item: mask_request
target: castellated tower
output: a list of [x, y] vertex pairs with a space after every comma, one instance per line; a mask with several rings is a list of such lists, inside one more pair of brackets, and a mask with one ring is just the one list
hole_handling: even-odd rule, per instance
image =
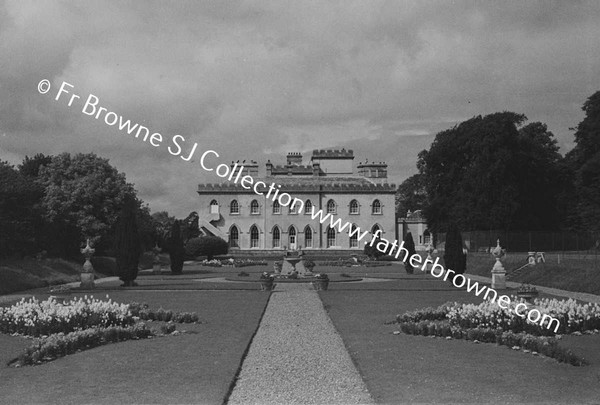
[[297, 152], [291, 152], [287, 154], [287, 165], [301, 165], [302, 163], [302, 157], [301, 153]]
[[354, 156], [352, 150], [340, 149], [342, 150], [320, 150], [314, 149], [311, 159], [312, 164], [318, 164], [321, 170], [325, 175], [332, 176], [346, 176], [354, 174], [353, 163]]
[[239, 176], [249, 175], [254, 178], [259, 176], [258, 175], [259, 166], [257, 162], [253, 160], [247, 161], [246, 160], [240, 161], [235, 162], [231, 161], [230, 167], [235, 176], [237, 176], [237, 173], [241, 171], [241, 175]]
[[384, 162], [371, 162], [365, 161], [364, 163], [360, 162], [357, 167], [359, 175], [369, 179], [373, 182], [377, 184], [387, 183], [387, 164]]

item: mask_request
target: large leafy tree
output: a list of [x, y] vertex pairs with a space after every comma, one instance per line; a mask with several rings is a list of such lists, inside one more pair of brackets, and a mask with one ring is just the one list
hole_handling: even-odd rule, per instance
[[575, 135], [576, 146], [566, 156], [575, 186], [575, 202], [572, 207], [570, 221], [576, 228], [600, 232], [600, 90], [588, 98], [582, 108], [585, 113], [584, 119], [577, 125]]
[[174, 223], [175, 223], [176, 219], [175, 217], [169, 215], [167, 211], [159, 211], [152, 214], [151, 217], [155, 233], [155, 243], [162, 247], [166, 247], [168, 250], [168, 245], [167, 241]]
[[47, 156], [41, 153], [38, 153], [32, 157], [26, 156], [22, 163], [18, 167], [19, 172], [23, 175], [29, 178], [36, 179], [38, 178], [41, 168], [51, 163], [53, 158], [52, 156]]
[[427, 194], [425, 184], [425, 176], [421, 173], [417, 173], [404, 181], [398, 188], [396, 195], [396, 211], [400, 216], [404, 217], [408, 211], [423, 210], [427, 204]]
[[38, 204], [43, 194], [42, 188], [24, 176], [11, 165], [6, 162], [0, 161], [0, 257], [15, 255], [30, 255], [35, 253], [40, 249], [36, 238], [41, 228], [42, 222]]
[[438, 133], [429, 150], [419, 153], [418, 168], [423, 175], [428, 201], [424, 213], [430, 227], [435, 231], [446, 231], [451, 223], [455, 223], [461, 229], [545, 230], [557, 228], [558, 196], [561, 186], [561, 157], [552, 134], [543, 123], [534, 123], [522, 127], [526, 119], [524, 115], [508, 112], [503, 112], [473, 118], [459, 124], [453, 128]]
[[46, 164], [39, 170], [38, 181], [44, 188], [45, 194], [42, 200], [42, 206], [46, 219], [52, 223], [60, 223], [77, 228], [81, 239], [90, 238], [96, 244], [108, 236], [109, 232], [116, 222], [121, 208], [127, 196], [135, 199], [138, 211], [142, 203], [135, 196], [135, 191], [132, 184], [126, 182], [125, 175], [119, 172], [109, 163], [108, 159], [101, 158], [93, 154], [77, 154], [72, 156], [66, 152], [54, 157], [50, 163]]

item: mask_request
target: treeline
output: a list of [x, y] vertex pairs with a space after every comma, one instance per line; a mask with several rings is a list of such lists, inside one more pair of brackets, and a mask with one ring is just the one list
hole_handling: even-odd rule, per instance
[[502, 112], [472, 118], [437, 134], [429, 150], [420, 151], [417, 164], [418, 173], [401, 184], [397, 196], [398, 215], [404, 216], [408, 210], [422, 209], [432, 232], [445, 232], [454, 224], [462, 230], [477, 230], [498, 229], [506, 231], [524, 230], [531, 231], [553, 231], [560, 230], [600, 232], [600, 90], [590, 97], [583, 105], [584, 120], [575, 127], [575, 147], [564, 156], [560, 154], [556, 140], [545, 124], [539, 122], [527, 123], [524, 115], [511, 112]]
[[[25, 158], [16, 168], [6, 162], [0, 162], [0, 257], [13, 257], [34, 256], [43, 252], [51, 257], [79, 258], [81, 245], [89, 238], [96, 249], [96, 254], [114, 256], [115, 238], [118, 220], [126, 204], [134, 217], [141, 252], [149, 250], [157, 243], [164, 249], [175, 219], [163, 211], [151, 215], [149, 207], [138, 197], [133, 185], [127, 182], [125, 175], [112, 166], [108, 160], [92, 154], [74, 154], [64, 153], [56, 156], [37, 155]], [[184, 238], [189, 230], [187, 226], [183, 226]]]

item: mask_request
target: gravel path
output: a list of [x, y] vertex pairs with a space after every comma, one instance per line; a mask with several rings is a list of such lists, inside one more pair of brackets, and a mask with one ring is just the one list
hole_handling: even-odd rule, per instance
[[324, 309], [320, 299], [310, 284], [279, 284], [273, 292], [263, 318], [245, 359], [238, 379], [227, 404], [372, 404], [373, 402], [341, 339]]

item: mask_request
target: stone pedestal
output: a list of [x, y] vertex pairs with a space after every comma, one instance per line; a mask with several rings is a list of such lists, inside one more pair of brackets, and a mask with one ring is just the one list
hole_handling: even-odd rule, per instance
[[95, 251], [90, 245], [89, 239], [87, 239], [87, 244], [85, 248], [81, 249], [81, 253], [85, 256], [86, 260], [83, 266], [81, 278], [80, 289], [94, 289], [95, 285], [94, 280], [94, 271], [93, 266], [90, 260], [91, 257]]
[[428, 244], [426, 248], [427, 256], [426, 260], [425, 261], [426, 264], [424, 269], [423, 269], [426, 274], [430, 274], [432, 269], [434, 260], [433, 259], [431, 255], [433, 253], [434, 249], [432, 245]]
[[304, 275], [308, 272], [304, 266], [302, 257], [284, 257], [281, 272], [282, 275], [288, 275], [295, 271], [300, 275]]
[[95, 289], [94, 274], [93, 272], [82, 272], [81, 275], [81, 279], [80, 288], [83, 289]]
[[491, 271], [492, 275], [492, 288], [497, 290], [498, 289], [506, 289], [506, 272], [499, 258], [497, 256], [496, 261]]
[[293, 272], [297, 272], [298, 276], [303, 276], [312, 275], [312, 272], [306, 269], [304, 262], [302, 253], [298, 251], [289, 251], [283, 258], [282, 265], [280, 275], [289, 275], [293, 273]]

